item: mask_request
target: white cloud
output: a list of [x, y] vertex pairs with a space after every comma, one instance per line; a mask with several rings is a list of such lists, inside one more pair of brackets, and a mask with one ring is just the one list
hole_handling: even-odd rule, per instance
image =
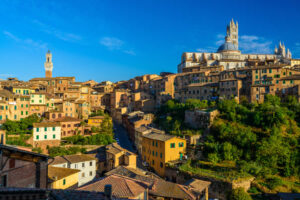
[[262, 37], [256, 36], [243, 35], [240, 37], [239, 44], [239, 49], [244, 53], [261, 53], [268, 54], [273, 52], [272, 41], [267, 40]]
[[99, 42], [102, 45], [106, 47], [107, 47], [107, 49], [111, 51], [116, 50], [118, 50], [126, 54], [135, 56], [136, 54], [137, 53], [133, 50], [130, 50], [126, 48], [123, 47], [126, 46], [124, 41], [118, 38], [114, 37], [102, 37]]
[[52, 35], [61, 40], [67, 41], [69, 42], [73, 42], [78, 41], [82, 39], [81, 36], [77, 35], [77, 34], [65, 32], [60, 30], [56, 28], [43, 23], [37, 20], [33, 20], [33, 23], [39, 26], [40, 30], [48, 34]]
[[218, 34], [217, 37], [219, 39], [224, 39], [225, 37], [225, 35], [223, 34]]
[[209, 47], [205, 48], [198, 48], [195, 50], [202, 53], [209, 52], [214, 52], [218, 49], [215, 47]]
[[39, 41], [35, 41], [29, 38], [25, 39], [20, 38], [10, 32], [6, 31], [3, 31], [3, 34], [14, 41], [24, 45], [32, 46], [38, 48], [45, 49], [47, 48], [47, 44]]
[[[267, 54], [273, 52], [272, 41], [267, 40], [262, 37], [257, 36], [253, 35], [243, 35], [239, 37], [239, 50], [241, 50], [243, 54], [244, 53], [263, 53]], [[202, 48], [197, 48], [196, 51], [201, 52], [216, 52], [219, 46], [223, 44], [225, 41], [225, 35], [221, 34], [217, 34], [216, 37], [215, 45]], [[300, 47], [300, 43], [298, 43], [299, 45]]]
[[110, 50], [117, 50], [121, 49], [122, 45], [123, 47], [124, 42], [121, 40], [117, 38], [113, 37], [104, 37], [100, 39], [100, 44], [107, 47]]
[[137, 54], [132, 50], [124, 50], [123, 52], [127, 54], [135, 56]]
[[14, 77], [14, 75], [12, 74], [0, 74], [0, 77], [6, 78], [10, 77]]

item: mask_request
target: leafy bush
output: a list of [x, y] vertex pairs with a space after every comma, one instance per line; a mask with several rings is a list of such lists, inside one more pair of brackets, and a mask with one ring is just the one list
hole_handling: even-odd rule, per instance
[[85, 148], [75, 147], [67, 147], [69, 148], [63, 147], [49, 147], [48, 150], [49, 155], [52, 157], [66, 155], [70, 155], [80, 153], [85, 153], [86, 151], [86, 149]]
[[233, 200], [252, 200], [251, 196], [246, 192], [245, 191], [243, 188], [236, 188], [238, 189], [233, 189], [228, 199]]
[[280, 178], [276, 177], [269, 177], [271, 178], [267, 178], [266, 181], [267, 187], [272, 190], [279, 186], [283, 185], [283, 182]]

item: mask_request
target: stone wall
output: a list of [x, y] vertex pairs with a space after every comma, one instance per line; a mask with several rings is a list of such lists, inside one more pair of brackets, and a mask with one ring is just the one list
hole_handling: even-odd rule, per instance
[[216, 198], [220, 200], [224, 200], [228, 199], [226, 197], [231, 190], [240, 187], [244, 188], [246, 192], [250, 187], [253, 180], [253, 178], [247, 179], [248, 180], [239, 181], [227, 182], [215, 179], [202, 176], [184, 172], [182, 172], [175, 168], [171, 167], [166, 167], [165, 174], [165, 176], [167, 180], [181, 184], [183, 184], [192, 178], [194, 178], [202, 180], [211, 182], [211, 185], [210, 185], [208, 190], [209, 194], [209, 198]]
[[219, 114], [218, 110], [211, 111], [209, 112], [201, 110], [188, 110], [186, 111], [185, 112], [185, 123], [189, 125], [191, 127], [197, 129], [205, 129], [209, 128], [213, 121], [215, 117]]

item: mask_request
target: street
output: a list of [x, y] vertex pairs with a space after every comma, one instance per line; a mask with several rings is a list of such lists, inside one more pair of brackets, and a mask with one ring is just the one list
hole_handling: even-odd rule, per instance
[[[114, 130], [114, 138], [121, 147], [126, 149], [132, 152], [137, 153], [133, 147], [133, 145], [128, 136], [128, 134], [126, 130], [123, 126], [119, 124], [114, 122], [113, 124]], [[140, 155], [138, 155], [137, 158], [137, 167], [141, 169], [146, 170], [146, 167], [142, 165], [142, 160]]]
[[129, 139], [127, 132], [123, 126], [118, 124], [114, 122], [113, 124], [114, 130], [114, 135], [115, 133], [114, 137], [117, 142], [121, 147], [126, 149], [132, 152], [135, 152], [133, 146], [133, 145]]

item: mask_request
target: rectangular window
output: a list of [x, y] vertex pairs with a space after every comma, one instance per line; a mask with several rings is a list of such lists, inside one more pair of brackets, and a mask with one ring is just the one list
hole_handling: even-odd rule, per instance
[[52, 130], [55, 131], [55, 127], [53, 127]]
[[36, 140], [39, 140], [39, 135], [37, 135], [36, 138]]
[[21, 115], [23, 115], [23, 111], [21, 111]]
[[163, 168], [163, 164], [164, 163], [160, 162], [160, 167]]
[[36, 132], [39, 132], [39, 128], [36, 128]]
[[175, 148], [175, 143], [171, 143], [170, 146], [171, 148]]
[[67, 184], [66, 183], [66, 179], [63, 179], [63, 185]]
[[85, 163], [82, 163], [82, 167], [85, 167]]
[[47, 131], [47, 127], [45, 127], [44, 129], [45, 133]]
[[160, 153], [160, 158], [162, 158], [162, 153]]
[[55, 133], [54, 135], [53, 133], [53, 139], [57, 138], [56, 137]]
[[31, 100], [32, 103], [34, 103], [34, 100]]
[[42, 100], [39, 100], [39, 103], [42, 103]]
[[269, 69], [269, 73], [272, 73], [272, 69]]
[[258, 73], [258, 70], [256, 68], [255, 72]]
[[289, 72], [289, 75], [292, 75], [292, 72]]
[[17, 110], [17, 106], [14, 106], [14, 109]]
[[21, 108], [23, 108], [23, 104], [21, 104]]
[[179, 147], [183, 147], [184, 145], [183, 141], [182, 143], [181, 141], [179, 144]]
[[47, 139], [47, 135], [46, 136], [45, 134], [44, 139]]
[[93, 174], [93, 172], [91, 170], [89, 174], [91, 177]]
[[293, 80], [290, 80], [290, 83], [293, 84]]
[[2, 120], [2, 115], [0, 115], [0, 120]]
[[258, 75], [256, 75], [256, 79], [258, 79]]
[[82, 173], [82, 177], [85, 177], [85, 173]]
[[152, 146], [154, 146], [154, 141], [152, 141]]
[[17, 115], [14, 115], [14, 119], [17, 119]]
[[158, 147], [158, 142], [156, 140], [156, 147]]
[[279, 82], [279, 80], [276, 80], [276, 84], [280, 83]]
[[26, 104], [26, 108], [28, 108], [28, 104]]
[[28, 115], [28, 111], [26, 111], [26, 115]]
[[8, 106], [6, 106], [6, 110], [8, 110]]
[[93, 162], [91, 160], [90, 165], [91, 166], [93, 166]]
[[285, 80], [283, 80], [283, 84], [285, 84]]

